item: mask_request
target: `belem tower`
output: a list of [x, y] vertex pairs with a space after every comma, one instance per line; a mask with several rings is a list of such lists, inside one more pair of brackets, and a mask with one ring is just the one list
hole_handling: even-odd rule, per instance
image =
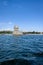
[[18, 26], [14, 26], [14, 29], [13, 34], [16, 35], [22, 35], [23, 34], [20, 30], [19, 32], [19, 27]]

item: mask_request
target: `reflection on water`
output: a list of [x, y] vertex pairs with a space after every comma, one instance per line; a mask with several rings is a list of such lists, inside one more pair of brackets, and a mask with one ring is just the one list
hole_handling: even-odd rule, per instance
[[[10, 65], [14, 65], [12, 64], [17, 65], [43, 65], [43, 35], [26, 35], [20, 36], [6, 35], [0, 35], [0, 65], [1, 65], [5, 64], [3, 65], [8, 65], [10, 62]], [[2, 63], [1, 64], [1, 62], [2, 62]], [[4, 62], [4, 63], [3, 64], [3, 62]], [[7, 63], [8, 64], [6, 64], [6, 63]]]

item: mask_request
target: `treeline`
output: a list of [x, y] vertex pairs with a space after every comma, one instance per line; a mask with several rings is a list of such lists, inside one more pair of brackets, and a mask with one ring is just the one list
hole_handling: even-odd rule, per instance
[[[43, 34], [43, 32], [38, 32], [32, 31], [34, 32], [23, 32], [23, 34]], [[12, 31], [0, 31], [0, 34], [12, 34], [14, 32]]]
[[12, 31], [0, 31], [0, 34], [12, 34]]
[[43, 32], [38, 32], [32, 31], [34, 32], [23, 32], [23, 34], [43, 34]]

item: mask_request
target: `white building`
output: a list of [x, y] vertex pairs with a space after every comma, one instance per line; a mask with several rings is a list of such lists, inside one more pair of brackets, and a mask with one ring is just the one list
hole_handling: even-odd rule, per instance
[[23, 33], [19, 31], [19, 27], [17, 26], [15, 26], [14, 29], [13, 34], [16, 35], [22, 35]]

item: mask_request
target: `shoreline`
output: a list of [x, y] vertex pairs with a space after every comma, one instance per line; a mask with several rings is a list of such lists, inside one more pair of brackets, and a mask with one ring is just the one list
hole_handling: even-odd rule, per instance
[[[25, 35], [43, 35], [43, 34], [23, 34], [20, 36]], [[0, 34], [1, 35], [15, 35], [13, 34]], [[17, 35], [16, 34], [16, 36], [17, 36]], [[19, 35], [18, 34], [18, 36], [19, 36]]]

